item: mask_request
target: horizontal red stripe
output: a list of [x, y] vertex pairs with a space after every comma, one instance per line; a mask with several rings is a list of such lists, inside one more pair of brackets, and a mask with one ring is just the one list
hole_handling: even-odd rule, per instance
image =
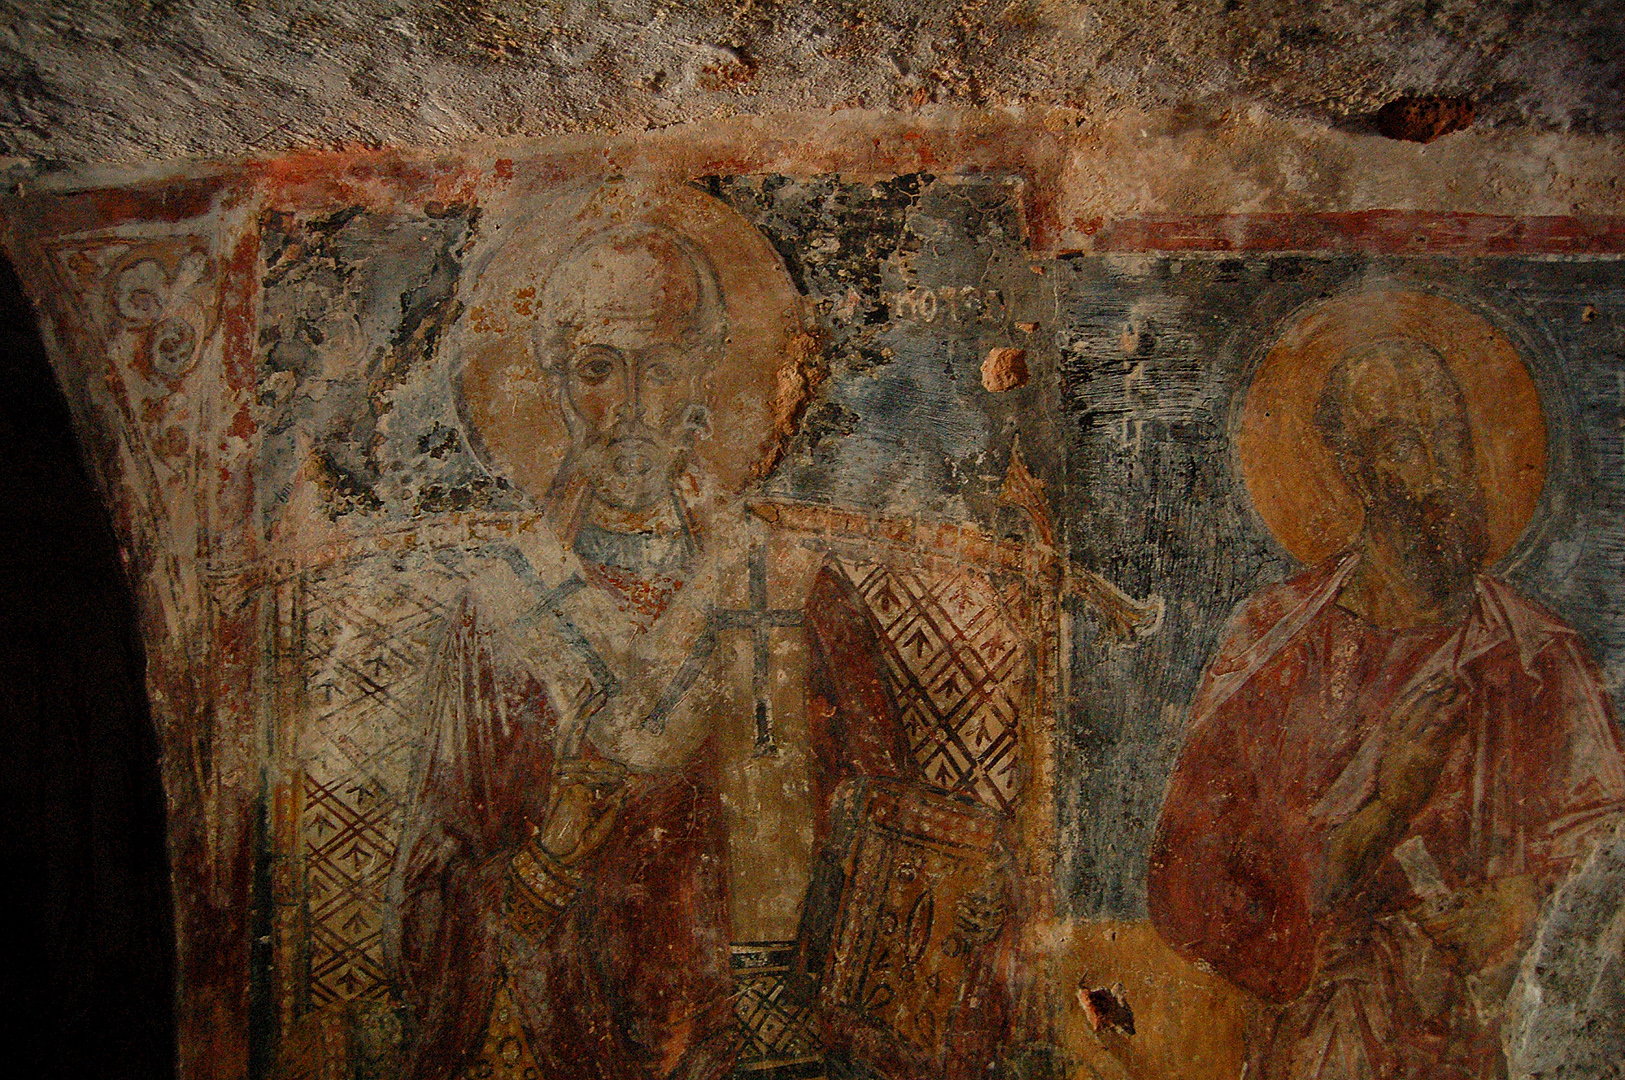
[[1291, 213], [1130, 217], [1102, 222], [1094, 231], [1088, 249], [1097, 252], [1215, 251], [1282, 251], [1478, 255], [1509, 254], [1625, 254], [1625, 217], [1518, 216], [1373, 210], [1347, 213]]

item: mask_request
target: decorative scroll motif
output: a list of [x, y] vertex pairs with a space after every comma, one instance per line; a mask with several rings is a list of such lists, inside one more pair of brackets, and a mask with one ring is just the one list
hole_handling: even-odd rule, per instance
[[142, 374], [171, 385], [189, 372], [197, 359], [199, 346], [211, 328], [209, 287], [215, 275], [213, 266], [200, 241], [181, 238], [172, 242], [139, 246], [122, 256], [107, 277], [108, 307], [121, 325], [136, 337], [135, 365]]
[[878, 623], [886, 670], [922, 776], [931, 785], [951, 793], [970, 795], [989, 807], [1011, 813], [1019, 796], [1019, 744], [1021, 705], [1031, 666], [1020, 635], [1003, 610], [1003, 600], [988, 577], [963, 565], [940, 569], [857, 562], [845, 566]]
[[90, 317], [103, 336], [108, 353], [124, 384], [122, 397], [131, 413], [132, 432], [141, 434], [154, 461], [178, 477], [188, 473], [197, 425], [197, 404], [192, 395], [175, 393], [187, 382], [216, 323], [218, 274], [205, 237], [184, 235], [158, 240], [127, 241], [106, 240], [65, 248], [58, 254], [65, 272], [79, 284]]
[[89, 313], [109, 342], [127, 334], [133, 365], [142, 376], [157, 383], [175, 384], [194, 367], [203, 341], [212, 333], [215, 320], [216, 267], [208, 254], [207, 237], [182, 235], [154, 240], [104, 239], [60, 248], [59, 259], [70, 278], [79, 284]]
[[220, 274], [207, 236], [184, 234], [167, 237], [127, 238], [112, 236], [80, 240], [54, 249], [61, 276], [79, 306], [94, 346], [105, 359], [104, 384], [130, 454], [123, 467], [130, 469], [128, 496], [135, 501], [130, 511], [152, 531], [157, 550], [173, 553], [155, 567], [155, 586], [171, 600], [184, 622], [198, 617], [198, 586], [189, 553], [197, 552], [207, 515], [208, 470], [199, 463], [210, 453], [209, 416], [218, 376], [213, 364], [199, 364], [218, 323]]

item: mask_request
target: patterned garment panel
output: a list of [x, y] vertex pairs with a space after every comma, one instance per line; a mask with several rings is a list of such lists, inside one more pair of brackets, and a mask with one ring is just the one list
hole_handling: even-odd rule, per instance
[[1021, 796], [1021, 721], [1032, 683], [1032, 659], [993, 582], [980, 572], [964, 566], [933, 568], [853, 561], [841, 565], [866, 602], [879, 629], [886, 673], [922, 777], [927, 783], [946, 792], [972, 796], [985, 805], [1009, 814]]

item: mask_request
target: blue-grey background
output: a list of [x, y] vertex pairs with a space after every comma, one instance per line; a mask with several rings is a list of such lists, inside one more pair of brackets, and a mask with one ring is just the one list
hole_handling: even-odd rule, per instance
[[1482, 311], [1510, 336], [1531, 367], [1548, 413], [1551, 461], [1545, 502], [1527, 537], [1497, 571], [1580, 629], [1600, 660], [1618, 712], [1625, 675], [1625, 480], [1621, 427], [1625, 394], [1625, 276], [1619, 261], [1267, 256], [1241, 258], [1139, 256], [1071, 259], [1057, 286], [1068, 482], [1062, 508], [1074, 559], [1108, 574], [1133, 594], [1161, 594], [1169, 606], [1160, 635], [1130, 650], [1080, 634], [1072, 665], [1072, 699], [1063, 729], [1063, 776], [1058, 796], [1067, 844], [1062, 886], [1077, 913], [1144, 914], [1144, 854], [1180, 741], [1186, 706], [1230, 610], [1257, 588], [1297, 569], [1253, 514], [1235, 467], [1228, 430], [1253, 364], [1298, 306], [1375, 282], [1438, 290]]
[[[1253, 363], [1301, 305], [1376, 281], [1440, 291], [1487, 314], [1528, 360], [1548, 410], [1551, 462], [1546, 502], [1528, 539], [1501, 572], [1580, 630], [1599, 659], [1618, 710], [1625, 678], [1625, 265], [1613, 259], [1115, 255], [1033, 259], [1021, 229], [1018, 180], [917, 175], [879, 183], [773, 177], [714, 177], [698, 183], [756, 224], [776, 247], [824, 329], [827, 374], [786, 457], [764, 486], [772, 493], [879, 513], [966, 521], [1001, 534], [1024, 534], [1027, 522], [995, 501], [1014, 443], [1046, 486], [1071, 558], [1137, 596], [1161, 595], [1168, 608], [1159, 634], [1131, 647], [1098, 640], [1087, 610], [1078, 608], [1066, 714], [1060, 719], [1057, 800], [1064, 847], [1058, 887], [1073, 914], [1143, 914], [1145, 851], [1180, 740], [1186, 706], [1229, 611], [1254, 590], [1295, 570], [1252, 512], [1232, 461], [1229, 427]], [[261, 371], [267, 528], [301, 462], [311, 463], [332, 514], [401, 521], [451, 510], [517, 508], [524, 497], [480, 466], [458, 421], [440, 332], [461, 314], [462, 256], [482, 228], [477, 208], [452, 206], [393, 216], [357, 211], [310, 219], [267, 215]], [[983, 390], [978, 369], [991, 347], [1025, 347], [1032, 380], [1002, 395]]]

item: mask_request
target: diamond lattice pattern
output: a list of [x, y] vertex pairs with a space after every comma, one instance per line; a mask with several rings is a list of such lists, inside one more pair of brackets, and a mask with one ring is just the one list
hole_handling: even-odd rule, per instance
[[878, 625], [886, 671], [921, 774], [933, 786], [952, 793], [971, 795], [990, 807], [1011, 813], [1019, 796], [1020, 718], [1024, 689], [1030, 682], [1030, 659], [1021, 636], [1006, 615], [995, 586], [985, 575], [964, 567], [933, 569], [874, 563], [854, 563], [844, 567], [868, 605]]

